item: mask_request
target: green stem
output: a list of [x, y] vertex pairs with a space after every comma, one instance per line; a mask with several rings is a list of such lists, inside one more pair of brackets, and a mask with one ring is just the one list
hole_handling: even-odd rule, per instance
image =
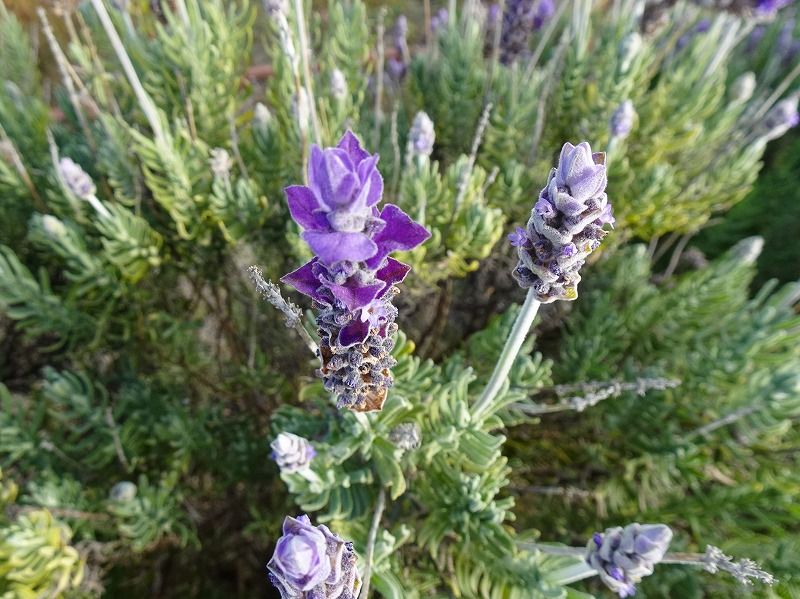
[[368, 536], [365, 558], [365, 566], [363, 582], [364, 583], [362, 595], [364, 599], [369, 599], [369, 595], [372, 565], [375, 545], [382, 515], [385, 508], [385, 490], [381, 488], [378, 495], [371, 525]]
[[493, 403], [508, 377], [511, 368], [527, 336], [528, 332], [539, 309], [540, 303], [536, 298], [533, 290], [529, 290], [524, 303], [519, 313], [490, 379], [480, 398], [473, 408], [473, 418], [478, 421], [490, 410]]
[[575, 582], [597, 575], [597, 571], [585, 562], [582, 562], [561, 568], [546, 575], [548, 581], [558, 585], [568, 585]]

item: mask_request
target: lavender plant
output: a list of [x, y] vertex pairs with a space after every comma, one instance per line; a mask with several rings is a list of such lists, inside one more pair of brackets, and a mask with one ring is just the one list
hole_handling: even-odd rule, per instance
[[[148, 4], [92, 0], [39, 15], [40, 40], [4, 6], [0, 12], [0, 380], [0, 463], [7, 482], [0, 486], [0, 596], [232, 596], [276, 592], [285, 597], [519, 598], [625, 594], [731, 597], [746, 583], [773, 584], [776, 597], [792, 592], [799, 535], [794, 509], [798, 356], [797, 286], [749, 291], [761, 241], [748, 238], [723, 257], [701, 256], [689, 237], [744, 196], [759, 171], [766, 146], [795, 125], [797, 90], [791, 36], [777, 4], [748, 8], [664, 2], [660, 25], [640, 2], [503, 2], [503, 10], [464, 0], [397, 19], [354, 0], [320, 3], [181, 0]], [[748, 51], [755, 20], [764, 25], [762, 40]]]

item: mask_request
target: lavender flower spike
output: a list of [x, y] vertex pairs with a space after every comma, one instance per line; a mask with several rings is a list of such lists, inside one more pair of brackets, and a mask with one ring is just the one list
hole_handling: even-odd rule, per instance
[[800, 124], [800, 115], [798, 112], [798, 96], [796, 95], [784, 99], [775, 104], [766, 115], [758, 127], [760, 135], [765, 141], [770, 141], [778, 138], [782, 136], [790, 129]]
[[272, 453], [272, 457], [279, 467], [282, 473], [294, 473], [303, 471], [309, 468], [311, 462], [317, 453], [307, 439], [294, 434], [285, 432], [281, 432], [271, 444]]
[[555, 5], [554, 0], [507, 0], [503, 14], [500, 47], [500, 59], [503, 64], [510, 64], [528, 52], [532, 32], [542, 28], [546, 22], [550, 20], [555, 12]]
[[431, 234], [394, 204], [385, 204], [380, 210], [376, 207], [383, 195], [383, 181], [377, 169], [378, 156], [365, 152], [354, 134], [348, 130], [336, 147], [323, 149], [312, 145], [308, 174], [309, 186], [289, 186], [285, 191], [291, 215], [304, 231], [301, 235], [316, 256], [296, 271], [284, 276], [281, 280], [314, 300], [320, 337], [321, 375], [327, 390], [335, 395], [339, 406], [364, 411], [381, 409], [392, 380], [390, 369], [394, 363], [390, 353], [393, 346], [392, 335], [398, 328], [394, 323], [397, 311], [390, 301], [398, 291], [395, 285], [404, 279], [411, 267], [388, 256], [391, 252], [411, 250], [427, 239]]
[[409, 132], [407, 152], [409, 156], [423, 156], [428, 157], [432, 154], [435, 141], [435, 135], [434, 124], [426, 112], [420, 111], [415, 116]]
[[558, 300], [573, 300], [577, 298], [577, 286], [580, 280], [579, 271], [588, 255], [598, 247], [607, 233], [602, 227], [606, 224], [613, 225], [614, 219], [605, 191], [607, 180], [604, 153], [593, 153], [588, 143], [584, 142], [577, 146], [567, 143], [563, 146], [557, 168], [552, 169], [547, 184], [541, 191], [525, 230], [514, 233], [510, 241], [517, 247], [519, 261], [512, 274], [522, 288], [532, 289], [538, 302], [548, 303]]
[[283, 534], [277, 542], [275, 551], [267, 566], [270, 580], [280, 593], [283, 599], [357, 599], [361, 589], [361, 581], [356, 565], [357, 557], [350, 542], [346, 542], [323, 525], [313, 526], [307, 515], [302, 515], [297, 518], [286, 517], [283, 526]]
[[634, 121], [636, 114], [633, 104], [631, 100], [624, 100], [618, 107], [612, 115], [609, 123], [611, 136], [618, 139], [625, 139], [629, 134], [633, 127]]
[[90, 176], [85, 172], [81, 166], [68, 157], [63, 157], [59, 160], [58, 167], [59, 173], [69, 191], [77, 197], [81, 199], [87, 200], [96, 194], [96, 188]]
[[620, 527], [609, 528], [603, 533], [595, 533], [587, 546], [586, 563], [597, 571], [602, 581], [622, 598], [629, 597], [635, 594], [635, 585], [644, 577], [652, 574], [655, 565], [662, 560], [667, 551], [672, 535], [671, 529], [662, 524], [641, 525], [633, 522], [624, 528]]

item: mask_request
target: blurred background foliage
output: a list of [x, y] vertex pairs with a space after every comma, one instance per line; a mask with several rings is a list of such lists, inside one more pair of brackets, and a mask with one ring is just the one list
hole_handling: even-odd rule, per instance
[[[157, 114], [150, 114], [132, 88], [89, 2], [42, 3], [65, 58], [56, 61], [34, 1], [8, 0], [0, 17], [2, 154], [0, 180], [0, 597], [223, 597], [271, 596], [263, 569], [283, 515], [303, 508], [333, 522], [361, 548], [378, 484], [398, 494], [377, 550], [375, 587], [386, 597], [564, 597], [564, 590], [547, 585], [546, 573], [559, 565], [513, 548], [519, 538], [582, 544], [593, 531], [632, 520], [666, 522], [676, 530], [675, 549], [702, 551], [708, 542], [764, 563], [782, 583], [755, 596], [797, 598], [800, 547], [798, 437], [800, 357], [797, 280], [800, 264], [800, 136], [796, 128], [768, 145], [762, 103], [798, 63], [795, 8], [760, 26], [680, 2], [657, 31], [639, 39], [629, 15], [577, 2], [528, 40], [539, 64], [528, 55], [507, 66], [493, 61], [486, 15], [467, 1], [435, 32], [426, 29], [424, 3], [315, 2], [308, 14], [317, 125], [296, 87], [302, 56], [291, 56], [261, 6], [219, 1], [135, 2], [111, 15]], [[254, 294], [244, 270], [258, 262], [274, 280], [306, 257], [281, 198], [283, 185], [301, 181], [310, 138], [332, 144], [347, 126], [355, 129], [370, 150], [379, 152], [388, 195], [434, 230], [430, 244], [402, 258], [415, 266], [402, 295], [394, 397], [366, 435], [325, 398], [302, 344]], [[610, 186], [619, 224], [600, 260], [586, 267], [579, 301], [545, 309], [526, 352], [515, 367], [504, 410], [488, 424], [464, 426], [464, 414], [490, 373], [522, 296], [508, 275], [514, 256], [502, 237], [524, 221], [561, 143], [585, 138], [610, 152]], [[268, 457], [268, 442], [283, 429], [311, 438], [329, 475], [322, 489], [279, 473]], [[679, 568], [660, 568], [640, 589], [640, 597], [732, 597], [744, 592], [729, 580]], [[77, 161], [94, 181], [99, 209], [71, 193], [54, 163], [54, 151]], [[431, 115], [437, 135], [433, 156], [409, 159], [407, 134], [418, 109]], [[612, 142], [607, 121], [625, 99], [632, 99], [639, 115], [629, 138]], [[417, 421], [425, 442], [418, 452], [402, 453], [388, 441], [393, 425]], [[610, 389], [615, 382], [641, 383], [643, 391], [619, 391], [583, 412], [564, 408], [564, 399]], [[398, 51], [395, 16], [408, 14], [410, 57]], [[737, 96], [736, 80], [754, 70], [759, 85], [747, 99]], [[347, 93], [337, 94], [329, 84], [335, 68], [345, 74]], [[403, 66], [377, 79], [381, 60], [399, 60]], [[645, 381], [667, 377], [679, 386], [653, 390]], [[482, 113], [488, 127], [472, 152]], [[375, 40], [383, 26], [383, 59]]]

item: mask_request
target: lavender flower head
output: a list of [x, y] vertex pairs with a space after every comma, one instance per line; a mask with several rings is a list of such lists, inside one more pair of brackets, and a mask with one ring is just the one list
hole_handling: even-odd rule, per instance
[[533, 290], [538, 301], [545, 303], [561, 300], [573, 300], [577, 298], [577, 286], [580, 280], [579, 270], [588, 255], [598, 247], [607, 233], [602, 226], [615, 223], [605, 191], [607, 181], [604, 153], [592, 153], [589, 143], [583, 142], [577, 146], [567, 143], [563, 146], [557, 168], [552, 169], [547, 184], [541, 191], [525, 229], [518, 228], [508, 239], [517, 247], [519, 261], [512, 274], [521, 287]]
[[394, 56], [389, 57], [386, 62], [388, 72], [392, 80], [398, 84], [405, 76], [410, 58], [407, 39], [408, 29], [408, 23], [407, 18], [403, 15], [399, 15], [392, 30], [392, 36], [394, 52]]
[[533, 24], [535, 30], [539, 30], [552, 18], [555, 13], [555, 0], [539, 0], [536, 7]]
[[414, 156], [424, 156], [429, 157], [432, 153], [435, 140], [435, 136], [434, 123], [425, 112], [421, 111], [416, 114], [409, 132], [408, 149], [409, 155]]
[[388, 256], [391, 252], [411, 250], [430, 237], [430, 233], [393, 204], [386, 204], [379, 210], [377, 206], [383, 195], [383, 180], [377, 168], [378, 156], [368, 154], [349, 130], [335, 147], [322, 149], [312, 145], [308, 174], [309, 186], [290, 186], [285, 189], [290, 213], [303, 230], [301, 235], [316, 256], [308, 263], [283, 277], [283, 281], [314, 300], [320, 337], [321, 374], [326, 389], [335, 395], [339, 406], [364, 411], [381, 409], [392, 380], [390, 369], [394, 363], [390, 353], [393, 346], [392, 335], [398, 328], [394, 323], [397, 311], [390, 301], [398, 291], [395, 285], [404, 279], [411, 267]]
[[507, 0], [504, 7], [500, 40], [500, 61], [504, 64], [511, 64], [529, 49], [531, 35], [534, 29], [534, 21], [536, 17], [535, 0]]
[[316, 455], [316, 451], [307, 439], [291, 433], [281, 432], [271, 444], [272, 453], [272, 457], [279, 467], [282, 473], [295, 473], [308, 469], [313, 459]]
[[622, 598], [633, 596], [635, 592], [635, 585], [644, 577], [653, 573], [654, 566], [663, 559], [672, 537], [672, 530], [664, 524], [641, 525], [633, 522], [624, 528], [620, 527], [609, 528], [603, 533], [595, 533], [587, 546], [586, 563], [597, 571], [602, 581]]
[[430, 24], [430, 28], [431, 32], [435, 34], [440, 31], [446, 27], [449, 21], [449, 11], [445, 8], [440, 8], [435, 14], [431, 16]]
[[58, 167], [60, 177], [71, 193], [81, 199], [85, 200], [96, 195], [96, 188], [90, 176], [85, 172], [81, 166], [68, 157], [64, 157], [59, 160]]
[[784, 99], [775, 104], [768, 112], [759, 126], [761, 133], [761, 137], [767, 141], [773, 140], [778, 138], [785, 134], [788, 130], [800, 124], [800, 114], [798, 114], [798, 96], [795, 95]]
[[503, 14], [500, 44], [500, 59], [503, 64], [510, 64], [528, 51], [532, 32], [540, 29], [551, 19], [555, 12], [555, 0], [507, 0]]
[[626, 100], [619, 105], [612, 115], [609, 123], [611, 136], [616, 138], [623, 139], [627, 137], [632, 129], [636, 115], [635, 109], [631, 100]]
[[351, 543], [343, 540], [323, 525], [313, 526], [307, 515], [302, 515], [297, 518], [286, 517], [283, 526], [283, 534], [277, 541], [275, 551], [267, 566], [270, 580], [280, 593], [283, 599], [357, 599], [361, 589], [361, 580], [356, 566], [357, 556]]

